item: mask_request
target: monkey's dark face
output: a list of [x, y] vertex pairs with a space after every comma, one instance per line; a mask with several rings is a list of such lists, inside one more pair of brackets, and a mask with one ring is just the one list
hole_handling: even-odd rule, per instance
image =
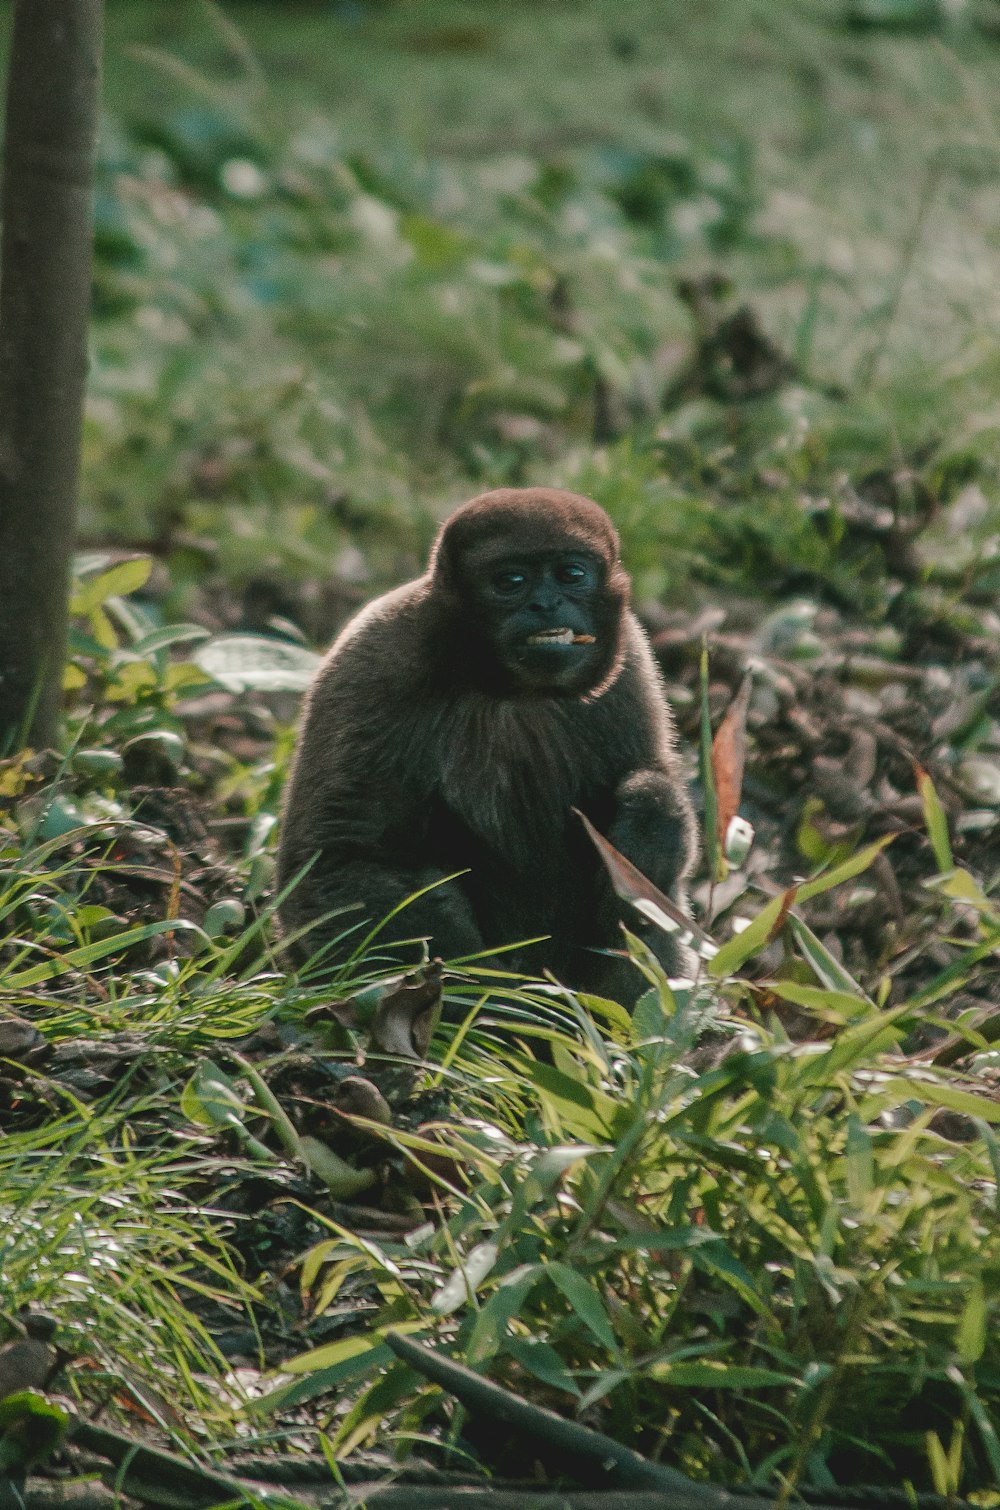
[[506, 681], [518, 690], [578, 691], [595, 683], [595, 668], [607, 658], [606, 616], [599, 611], [605, 576], [603, 561], [585, 548], [533, 552], [476, 553], [467, 564], [466, 591], [474, 599], [474, 610]]
[[613, 680], [625, 652], [624, 623], [630, 584], [618, 558], [618, 537], [608, 516], [594, 501], [556, 489], [499, 489], [481, 495], [456, 510], [441, 531], [431, 556], [428, 586], [430, 604], [438, 625], [441, 661], [451, 681], [502, 696], [522, 693], [567, 696], [595, 696]]

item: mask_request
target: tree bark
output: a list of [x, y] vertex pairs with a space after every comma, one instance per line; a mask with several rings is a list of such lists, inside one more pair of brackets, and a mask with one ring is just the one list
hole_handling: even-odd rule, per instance
[[37, 746], [53, 743], [58, 725], [66, 641], [68, 584], [74, 539], [91, 277], [92, 188], [99, 104], [103, 0], [16, 0], [8, 75], [0, 263], [0, 756], [28, 741]]

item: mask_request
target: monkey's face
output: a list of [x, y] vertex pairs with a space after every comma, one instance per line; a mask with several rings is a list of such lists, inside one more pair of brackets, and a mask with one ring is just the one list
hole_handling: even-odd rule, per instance
[[597, 695], [613, 678], [624, 657], [624, 620], [630, 583], [618, 559], [618, 537], [608, 516], [591, 500], [559, 489], [494, 489], [462, 505], [445, 524], [432, 551], [428, 581], [429, 602], [437, 614], [441, 653], [451, 679], [500, 696], [521, 693], [579, 696]]
[[512, 689], [563, 692], [577, 692], [592, 687], [599, 678], [596, 669], [607, 661], [608, 633], [618, 633], [600, 610], [605, 593], [604, 562], [585, 547], [520, 553], [479, 552], [467, 565], [467, 591], [474, 599], [474, 610], [506, 682]]

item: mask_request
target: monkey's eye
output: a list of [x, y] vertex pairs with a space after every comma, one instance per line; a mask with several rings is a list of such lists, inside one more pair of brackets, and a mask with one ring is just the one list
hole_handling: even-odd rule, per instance
[[583, 583], [589, 578], [590, 574], [588, 567], [580, 562], [571, 561], [562, 563], [556, 567], [555, 574], [557, 580], [564, 585], [579, 585]]
[[527, 579], [525, 573], [517, 570], [508, 570], [495, 573], [491, 579], [491, 586], [494, 592], [502, 596], [512, 596], [518, 593], [524, 586]]

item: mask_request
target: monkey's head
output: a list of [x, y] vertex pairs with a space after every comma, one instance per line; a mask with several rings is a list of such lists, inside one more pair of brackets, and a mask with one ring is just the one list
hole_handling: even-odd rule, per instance
[[599, 692], [616, 675], [623, 653], [622, 619], [628, 602], [629, 580], [618, 559], [619, 539], [610, 519], [594, 501], [556, 488], [490, 490], [461, 506], [445, 521], [429, 561], [431, 595], [446, 619], [449, 637], [472, 677], [485, 691], [584, 695]]

